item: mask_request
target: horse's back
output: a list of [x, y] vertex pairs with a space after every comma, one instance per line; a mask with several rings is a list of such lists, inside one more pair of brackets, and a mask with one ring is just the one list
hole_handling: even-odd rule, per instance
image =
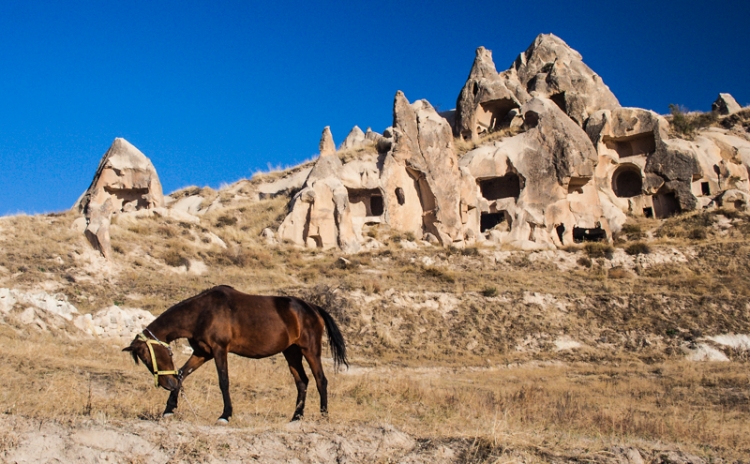
[[265, 357], [279, 352], [294, 344], [304, 344], [308, 326], [322, 325], [313, 309], [303, 301], [293, 297], [254, 295], [244, 293], [227, 286], [213, 288], [224, 300], [231, 319], [231, 338], [232, 352], [249, 357]]

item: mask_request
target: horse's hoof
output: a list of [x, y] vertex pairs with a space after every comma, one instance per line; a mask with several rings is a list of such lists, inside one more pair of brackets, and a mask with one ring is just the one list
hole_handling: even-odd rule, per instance
[[165, 419], [169, 419], [173, 417], [174, 415], [174, 413], [170, 413], [172, 412], [168, 413], [163, 413], [162, 418]]
[[216, 423], [216, 425], [218, 425], [225, 426], [229, 424], [229, 420], [225, 418], [219, 418]]

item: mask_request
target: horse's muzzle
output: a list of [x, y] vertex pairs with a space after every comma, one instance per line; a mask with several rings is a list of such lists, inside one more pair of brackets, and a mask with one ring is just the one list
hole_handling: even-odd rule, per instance
[[174, 391], [179, 389], [181, 385], [181, 379], [175, 376], [165, 376], [163, 382], [160, 383], [162, 387], [169, 391]]

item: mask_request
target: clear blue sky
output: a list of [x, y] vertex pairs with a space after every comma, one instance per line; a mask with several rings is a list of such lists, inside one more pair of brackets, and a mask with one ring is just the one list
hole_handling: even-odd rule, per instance
[[380, 131], [391, 124], [393, 95], [401, 89], [411, 101], [424, 97], [441, 109], [451, 109], [472, 65], [476, 46], [491, 48], [498, 70], [506, 69], [539, 33], [554, 33], [580, 52], [625, 106], [645, 107], [665, 114], [671, 102], [696, 110], [708, 110], [719, 92], [731, 92], [742, 106], [750, 103], [750, 1], [685, 1], [571, 2], [538, 0], [533, 2], [472, 1], [361, 2], [253, 1], [1, 1], [0, 9], [0, 214], [49, 212], [68, 209], [89, 184], [100, 159], [116, 136], [128, 139], [154, 162], [166, 193], [188, 185], [219, 187], [273, 166], [293, 165], [315, 155], [322, 127], [330, 125], [338, 145], [354, 125]]

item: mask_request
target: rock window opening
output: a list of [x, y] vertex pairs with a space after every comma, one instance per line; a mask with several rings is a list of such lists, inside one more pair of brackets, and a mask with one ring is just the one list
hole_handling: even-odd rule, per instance
[[702, 182], [701, 185], [701, 189], [702, 195], [706, 195], [707, 196], [711, 194], [710, 188], [710, 184], [707, 182]]
[[559, 94], [552, 95], [550, 98], [561, 110], [567, 114], [567, 104], [565, 98], [565, 94], [563, 93], [557, 93]]
[[405, 203], [405, 196], [404, 191], [401, 187], [397, 187], [395, 190], [395, 194], [399, 205], [404, 205]]
[[632, 156], [653, 154], [656, 150], [656, 144], [653, 132], [648, 132], [626, 137], [622, 137], [606, 139], [604, 141], [607, 147], [616, 151], [621, 158]]
[[482, 213], [480, 219], [480, 231], [485, 232], [494, 228], [499, 224], [506, 222], [509, 230], [509, 221], [506, 220], [506, 213], [502, 211], [498, 213]]
[[586, 177], [572, 177], [568, 184], [568, 194], [574, 193], [578, 193], [583, 194], [583, 187], [589, 182], [590, 178]]
[[680, 213], [681, 209], [674, 192], [669, 192], [659, 191], [653, 198], [655, 218], [661, 219], [670, 217]]
[[574, 242], [578, 243], [585, 242], [596, 242], [603, 241], [607, 239], [606, 231], [604, 231], [601, 227], [591, 228], [585, 228], [573, 227], [573, 236]]
[[555, 229], [558, 237], [561, 244], [563, 244], [563, 239], [565, 231], [565, 226], [562, 224], [556, 226]]
[[508, 173], [505, 176], [478, 181], [479, 186], [483, 197], [486, 199], [491, 201], [506, 198], [516, 198], [520, 195], [521, 185], [520, 179], [518, 175], [514, 173]]
[[628, 198], [640, 195], [643, 189], [643, 183], [641, 173], [639, 168], [633, 165], [624, 165], [617, 168], [612, 177], [612, 189], [616, 196], [622, 198]]
[[476, 116], [478, 134], [493, 131], [510, 125], [510, 119], [508, 116], [511, 110], [518, 108], [518, 105], [510, 99], [504, 98], [485, 102], [480, 104]]
[[654, 217], [653, 208], [651, 207], [647, 207], [643, 208], [643, 213], [646, 218], [652, 218]]
[[383, 197], [379, 189], [352, 189], [348, 191], [349, 197], [349, 201], [352, 212], [355, 216], [364, 217], [381, 216], [384, 211], [384, 204]]
[[135, 209], [143, 209], [148, 208], [149, 204], [148, 199], [149, 190], [144, 188], [122, 189], [112, 188], [105, 185], [104, 190], [111, 195], [122, 201], [123, 205], [130, 203], [132, 203]]
[[383, 214], [384, 210], [384, 206], [383, 197], [379, 195], [373, 195], [370, 199], [370, 211], [372, 216], [379, 216]]

